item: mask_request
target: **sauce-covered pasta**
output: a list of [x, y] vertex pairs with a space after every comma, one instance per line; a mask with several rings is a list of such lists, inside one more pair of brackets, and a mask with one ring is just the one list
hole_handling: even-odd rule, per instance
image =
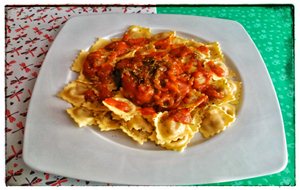
[[96, 125], [103, 131], [116, 130], [121, 130], [134, 140], [141, 144], [149, 140], [167, 149], [181, 151], [185, 149], [195, 133], [199, 132], [206, 138], [212, 137], [225, 129], [236, 119], [236, 108], [239, 101], [241, 82], [235, 80], [233, 72], [228, 69], [224, 62], [224, 58], [219, 43], [204, 43], [179, 37], [173, 31], [152, 34], [149, 28], [131, 25], [121, 38], [109, 40], [100, 39], [87, 51], [81, 51], [72, 66], [72, 70], [79, 73], [78, 78], [70, 83], [59, 93], [60, 97], [74, 106], [66, 111], [79, 126]]

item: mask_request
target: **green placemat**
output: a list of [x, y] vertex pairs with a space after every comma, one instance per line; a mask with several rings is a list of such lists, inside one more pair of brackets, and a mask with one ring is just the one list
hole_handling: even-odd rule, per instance
[[280, 186], [295, 185], [295, 130], [294, 97], [294, 40], [293, 35], [294, 19], [293, 21], [294, 10], [293, 6], [289, 5], [251, 6], [203, 6], [194, 5], [190, 6], [158, 6], [157, 11], [158, 14], [180, 14], [204, 16], [228, 19], [236, 21], [243, 25], [257, 46], [265, 62], [273, 82], [280, 104], [284, 123], [287, 142], [288, 154], [288, 166], [281, 172], [276, 174], [260, 177], [244, 180], [222, 183], [209, 184], [212, 185], [236, 185], [245, 186], [249, 185], [254, 186], [269, 185]]

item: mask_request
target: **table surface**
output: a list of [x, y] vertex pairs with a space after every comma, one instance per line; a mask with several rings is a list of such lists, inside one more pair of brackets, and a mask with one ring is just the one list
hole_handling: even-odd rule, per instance
[[202, 6], [192, 5], [194, 6], [160, 6], [156, 7], [146, 6], [90, 6], [68, 6], [44, 7], [40, 6], [14, 7], [7, 6], [5, 9], [6, 21], [5, 25], [6, 31], [5, 46], [6, 50], [5, 67], [5, 90], [6, 108], [5, 112], [6, 122], [5, 131], [6, 141], [5, 145], [6, 151], [6, 185], [22, 185], [77, 186], [114, 185], [107, 183], [99, 183], [64, 177], [36, 171], [26, 166], [22, 159], [22, 149], [25, 121], [33, 87], [46, 54], [57, 34], [64, 24], [70, 17], [78, 15], [99, 14], [105, 12], [152, 14], [182, 14], [204, 16], [229, 19], [237, 21], [243, 25], [257, 46], [265, 62], [273, 82], [281, 107], [287, 141], [288, 155], [288, 165], [283, 171], [272, 175], [230, 182], [210, 184], [208, 185], [254, 185], [295, 185], [295, 150], [294, 81], [293, 7], [288, 6]]

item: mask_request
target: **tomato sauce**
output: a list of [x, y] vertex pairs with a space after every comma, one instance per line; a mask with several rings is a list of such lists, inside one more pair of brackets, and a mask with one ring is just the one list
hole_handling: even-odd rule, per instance
[[215, 64], [211, 61], [209, 61], [208, 64], [210, 68], [217, 76], [222, 77], [224, 76], [224, 70], [222, 69], [223, 68]]
[[121, 110], [125, 112], [129, 112], [131, 110], [130, 106], [126, 103], [121, 101], [116, 100], [112, 98], [107, 98], [103, 101], [106, 103]]
[[181, 109], [179, 110], [171, 111], [170, 113], [170, 117], [174, 119], [174, 121], [182, 123], [187, 124], [192, 122], [192, 118], [190, 112], [190, 110], [188, 109]]
[[138, 111], [140, 111], [142, 115], [146, 116], [150, 116], [148, 115], [153, 116], [157, 113], [156, 112], [152, 107], [144, 107], [146, 108], [142, 108]]
[[[147, 38], [130, 38], [130, 35], [125, 33], [122, 39], [110, 43], [103, 48], [101, 48], [95, 52], [91, 52], [87, 57], [83, 65], [83, 73], [86, 78], [92, 82], [95, 89], [98, 93], [90, 90], [85, 93], [86, 100], [91, 101], [104, 101], [108, 104], [116, 107], [124, 112], [128, 112], [130, 108], [128, 104], [111, 98], [117, 93], [121, 93], [125, 97], [141, 108], [140, 112], [144, 115], [150, 115], [160, 111], [170, 111], [170, 115], [178, 122], [187, 123], [191, 122], [190, 107], [206, 104], [207, 99], [214, 99], [223, 98], [224, 94], [209, 84], [212, 78], [213, 72], [218, 76], [224, 76], [224, 70], [219, 66], [211, 61], [207, 63], [209, 69], [203, 66], [205, 64], [197, 59], [197, 53], [208, 53], [209, 49], [203, 45], [193, 49], [183, 44], [171, 44], [171, 37], [167, 37], [156, 41], [153, 44], [156, 50], [144, 48], [151, 40]], [[118, 58], [133, 50], [136, 50], [135, 57], [125, 58], [119, 60]], [[194, 91], [199, 92], [202, 96], [190, 98]]]

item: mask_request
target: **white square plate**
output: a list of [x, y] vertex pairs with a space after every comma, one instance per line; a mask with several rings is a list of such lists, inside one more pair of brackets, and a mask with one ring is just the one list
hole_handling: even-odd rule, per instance
[[[69, 177], [93, 181], [123, 184], [150, 185], [163, 185], [198, 184], [221, 182], [249, 178], [278, 172], [286, 167], [287, 159], [287, 153], [285, 136], [281, 113], [274, 89], [265, 65], [257, 49], [249, 36], [242, 26], [236, 22], [227, 20], [194, 16], [172, 15], [116, 14], [103, 14], [101, 15], [74, 17], [67, 22], [54, 41], [46, 57], [37, 80], [31, 100], [26, 123], [23, 157], [26, 164], [37, 170]], [[90, 127], [78, 128], [66, 113], [65, 109], [71, 106], [55, 96], [69, 81], [74, 80], [75, 74], [69, 69], [79, 50], [86, 49], [93, 44], [97, 37], [104, 37], [108, 38], [117, 36], [124, 32], [129, 25], [139, 25], [151, 28], [153, 32], [165, 30], [175, 30], [178, 35], [199, 40], [220, 42], [228, 66], [238, 73], [243, 84], [243, 94], [239, 111], [236, 120], [231, 127], [221, 134], [205, 141], [201, 140], [200, 135], [196, 137], [187, 149], [182, 153], [164, 150], [148, 144], [142, 146], [135, 143], [128, 137], [117, 132], [100, 132]]]

